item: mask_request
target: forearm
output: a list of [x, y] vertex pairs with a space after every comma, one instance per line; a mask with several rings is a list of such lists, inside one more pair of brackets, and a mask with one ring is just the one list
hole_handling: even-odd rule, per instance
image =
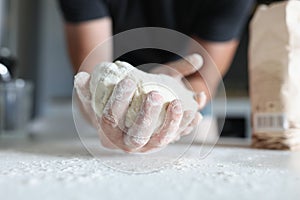
[[[202, 68], [197, 72], [185, 78], [188, 82], [187, 84], [191, 86], [194, 91], [198, 93], [204, 91], [209, 99], [213, 97], [220, 82], [225, 74], [228, 70], [238, 45], [238, 40], [233, 40], [226, 42], [215, 42], [205, 41], [198, 38], [194, 39], [200, 44], [204, 49], [190, 45], [190, 53], [198, 53], [202, 55], [204, 60], [204, 64]], [[205, 49], [206, 53], [202, 51]]]
[[[104, 61], [111, 61], [112, 51], [111, 46], [107, 46], [105, 50], [100, 48], [102, 52], [96, 52], [97, 56], [89, 56], [89, 60], [84, 60], [96, 46], [104, 41], [111, 36], [111, 20], [108, 18], [103, 18], [101, 19], [93, 20], [77, 24], [65, 23], [65, 31], [68, 49], [70, 60], [74, 70], [74, 74], [78, 72], [80, 67], [83, 66], [80, 70], [81, 71], [91, 72], [94, 66], [98, 63]], [[82, 66], [83, 60], [86, 63]]]

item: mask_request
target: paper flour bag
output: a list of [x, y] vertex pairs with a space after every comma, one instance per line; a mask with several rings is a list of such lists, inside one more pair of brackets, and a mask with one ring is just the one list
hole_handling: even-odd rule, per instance
[[300, 1], [293, 0], [271, 4], [269, 7], [264, 5], [259, 7], [251, 23], [250, 32], [249, 60], [250, 90], [252, 113], [253, 147], [261, 148], [280, 149], [295, 149], [300, 148]]

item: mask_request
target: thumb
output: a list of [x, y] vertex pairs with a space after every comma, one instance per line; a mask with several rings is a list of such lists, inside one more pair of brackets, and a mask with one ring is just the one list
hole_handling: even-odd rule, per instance
[[194, 94], [194, 98], [198, 104], [198, 106], [199, 110], [203, 109], [205, 106], [207, 102], [207, 97], [205, 93], [206, 92], [201, 91], [203, 92], [197, 93]]
[[94, 111], [92, 107], [91, 106], [91, 95], [89, 87], [90, 79], [91, 77], [89, 73], [85, 72], [80, 72], [74, 76], [74, 87], [76, 90], [77, 98], [79, 98], [79, 102], [78, 103], [79, 109], [83, 115], [86, 120], [91, 123], [94, 127], [98, 127], [98, 122]]
[[74, 80], [74, 86], [81, 101], [90, 101], [91, 97], [90, 90], [89, 91], [90, 74], [86, 72], [79, 72], [79, 73], [75, 75]]
[[198, 71], [203, 65], [203, 59], [201, 55], [197, 54], [192, 54], [187, 56], [182, 59], [178, 60], [174, 62], [167, 63], [166, 65], [155, 68], [152, 70], [151, 71], [152, 73], [159, 74], [165, 74], [174, 77], [178, 78], [182, 78], [185, 76], [191, 75], [192, 74]]

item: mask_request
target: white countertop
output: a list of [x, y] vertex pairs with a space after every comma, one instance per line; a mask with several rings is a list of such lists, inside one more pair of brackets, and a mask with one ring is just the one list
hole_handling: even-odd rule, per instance
[[[118, 155], [108, 153], [103, 160], [91, 157], [88, 152], [84, 149], [79, 141], [51, 141], [47, 142], [37, 141], [12, 142], [9, 146], [1, 147], [0, 154], [0, 189], [1, 199], [121, 199], [155, 199], [159, 198], [168, 199], [275, 199], [299, 199], [300, 174], [299, 153], [293, 153], [281, 151], [271, 151], [259, 150], [237, 147], [215, 147], [211, 153], [204, 159], [199, 158], [200, 146], [194, 146], [181, 158], [165, 168], [151, 173], [133, 174], [116, 171], [102, 164], [112, 162], [118, 165]], [[171, 151], [180, 151], [185, 145], [172, 145]], [[162, 161], [166, 158], [162, 155], [157, 157], [157, 162]], [[135, 162], [128, 158], [129, 163]]]
[[[107, 165], [113, 165], [121, 168], [142, 170], [140, 163], [153, 166], [159, 166], [168, 159], [169, 155], [180, 155], [187, 147], [183, 144], [171, 145], [167, 150], [157, 154], [154, 159], [136, 155], [132, 156], [121, 155], [113, 152], [103, 152], [101, 158], [92, 157], [83, 146], [75, 133], [72, 137], [61, 139], [56, 135], [50, 139], [44, 136], [28, 139], [0, 139], [0, 193], [1, 199], [83, 199], [158, 199], [228, 199], [299, 199], [300, 193], [300, 152], [257, 150], [245, 147], [229, 146], [215, 146], [211, 152], [208, 146], [193, 145], [182, 157], [154, 172], [137, 174], [131, 173], [126, 173], [109, 168]], [[92, 140], [88, 145], [92, 148], [97, 148]], [[203, 158], [203, 152], [210, 152], [207, 156]]]

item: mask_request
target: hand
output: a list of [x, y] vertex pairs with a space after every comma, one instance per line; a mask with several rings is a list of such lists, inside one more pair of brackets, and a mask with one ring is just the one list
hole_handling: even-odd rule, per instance
[[[141, 150], [148, 151], [155, 148], [159, 146], [158, 144], [166, 145], [171, 142], [179, 140], [181, 136], [187, 135], [191, 133], [198, 124], [202, 118], [202, 115], [198, 112], [194, 115], [194, 111], [188, 110], [184, 111], [178, 128], [176, 132], [175, 137], [169, 137], [174, 134], [171, 130], [174, 125], [169, 123], [176, 118], [178, 121], [180, 116], [174, 116], [175, 115], [171, 108], [176, 103], [179, 107], [181, 103], [177, 100], [173, 100], [170, 104], [167, 111], [166, 122], [163, 126], [164, 126], [163, 130], [159, 133], [152, 136], [151, 141]], [[192, 90], [191, 86], [186, 84], [188, 83], [186, 77], [196, 73], [198, 73], [203, 64], [203, 58], [198, 54], [193, 54], [188, 56], [183, 59], [160, 66], [157, 67], [150, 71], [150, 73], [161, 74], [168, 75], [178, 80], [180, 84], [185, 85], [188, 89]], [[199, 93], [195, 93], [194, 97], [198, 104], [199, 111], [206, 105], [207, 97], [203, 91]], [[164, 138], [169, 138], [169, 140], [162, 139]], [[174, 119], [170, 119], [172, 115]], [[166, 142], [160, 142], [165, 141]]]
[[[193, 83], [189, 82], [189, 77], [191, 77], [194, 75], [198, 75], [201, 80], [199, 70], [202, 68], [203, 64], [203, 57], [198, 54], [191, 54], [183, 59], [163, 65], [154, 68], [154, 69], [150, 70], [150, 73], [159, 74], [163, 74], [168, 75], [176, 79], [188, 89], [193, 91], [194, 92], [195, 92], [195, 99], [197, 102], [199, 106], [199, 110], [201, 110], [205, 105], [207, 101], [207, 97], [205, 91], [208, 89], [205, 87], [201, 89], [200, 88], [200, 92], [196, 92], [193, 90]], [[199, 85], [198, 81], [196, 85]]]
[[[174, 100], [168, 105], [164, 124], [154, 133], [154, 129], [158, 116], [163, 105], [163, 97], [157, 92], [153, 91], [148, 93], [142, 105], [137, 118], [133, 126], [127, 129], [124, 124], [126, 112], [128, 108], [133, 95], [136, 89], [135, 83], [129, 79], [124, 79], [117, 84], [111, 96], [104, 109], [102, 116], [100, 117], [95, 114], [91, 106], [91, 97], [89, 87], [90, 74], [81, 71], [75, 78], [75, 87], [84, 111], [97, 129], [100, 135], [100, 140], [105, 147], [121, 149], [128, 152], [146, 152], [154, 149], [163, 147], [172, 142], [179, 139], [183, 135], [189, 134], [198, 123], [201, 118], [200, 112], [194, 115], [195, 111], [183, 111], [179, 100]], [[191, 69], [195, 72], [195, 68], [189, 67]]]

